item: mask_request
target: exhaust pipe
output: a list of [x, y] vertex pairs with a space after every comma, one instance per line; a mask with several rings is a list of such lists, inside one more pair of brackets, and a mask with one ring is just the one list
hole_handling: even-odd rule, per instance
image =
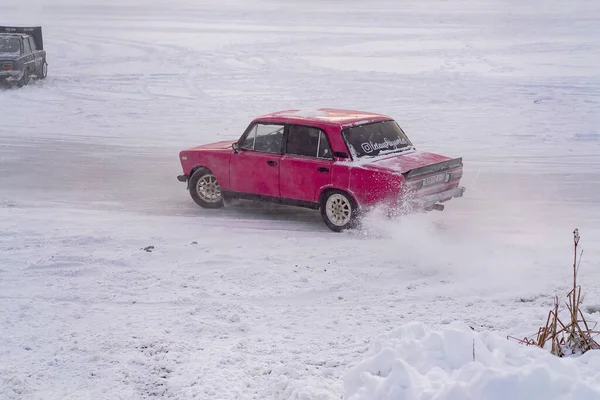
[[434, 204], [433, 207], [433, 209], [439, 211], [443, 211], [445, 206], [441, 204]]

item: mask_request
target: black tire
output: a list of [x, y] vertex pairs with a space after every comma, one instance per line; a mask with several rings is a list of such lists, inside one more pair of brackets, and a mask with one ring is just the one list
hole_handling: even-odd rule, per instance
[[25, 69], [22, 78], [17, 82], [17, 86], [20, 88], [24, 86], [28, 85], [29, 81], [29, 73], [27, 69]]
[[47, 68], [48, 64], [47, 64], [45, 59], [44, 58], [42, 65], [42, 66], [40, 69], [39, 79], [45, 79], [47, 76]]
[[320, 207], [321, 215], [324, 222], [328, 228], [335, 232], [339, 232], [356, 227], [358, 217], [357, 213], [358, 209], [352, 197], [346, 193], [340, 190], [328, 190], [321, 196]]
[[192, 198], [197, 204], [204, 208], [214, 209], [223, 207], [224, 203], [224, 199], [217, 179], [211, 171], [208, 168], [202, 167], [194, 171], [189, 180], [189, 191]]

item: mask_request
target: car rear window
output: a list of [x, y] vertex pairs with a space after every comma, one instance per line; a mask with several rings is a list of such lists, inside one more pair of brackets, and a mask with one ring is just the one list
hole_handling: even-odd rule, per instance
[[19, 55], [21, 50], [20, 40], [16, 38], [4, 38], [0, 37], [0, 54], [15, 55]]
[[408, 138], [396, 122], [392, 120], [383, 121], [359, 125], [343, 129], [342, 134], [348, 145], [349, 149], [353, 156], [358, 158], [368, 156], [374, 156], [382, 154], [397, 152], [412, 148], [412, 144]]

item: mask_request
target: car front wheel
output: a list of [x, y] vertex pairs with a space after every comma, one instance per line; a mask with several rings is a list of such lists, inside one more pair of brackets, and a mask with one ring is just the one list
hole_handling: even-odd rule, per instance
[[328, 227], [335, 232], [339, 232], [346, 229], [354, 227], [356, 220], [356, 215], [357, 209], [352, 198], [347, 194], [338, 190], [330, 190], [322, 196], [320, 208], [323, 220]]
[[41, 73], [39, 79], [45, 79], [47, 76], [47, 71], [48, 65], [44, 59], [41, 69]]
[[195, 171], [190, 178], [189, 183], [189, 189], [192, 199], [199, 205], [204, 208], [219, 208], [224, 205], [223, 196], [219, 183], [216, 177], [209, 169], [202, 167]]

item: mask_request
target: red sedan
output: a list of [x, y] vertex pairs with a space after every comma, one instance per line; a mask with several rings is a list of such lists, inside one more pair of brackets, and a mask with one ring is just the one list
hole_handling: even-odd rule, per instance
[[313, 110], [293, 110], [277, 112], [254, 118], [238, 140], [222, 141], [180, 151], [183, 174], [177, 177], [179, 181], [188, 183], [188, 189], [193, 200], [204, 208], [218, 208], [224, 206], [224, 198], [241, 198], [268, 201], [320, 210], [325, 224], [335, 232], [354, 226], [360, 212], [381, 204], [390, 210], [415, 211], [443, 210], [441, 203], [464, 194], [465, 188], [459, 185], [463, 168], [462, 158], [453, 158], [417, 150], [396, 121], [389, 116], [367, 112], [324, 108]]

